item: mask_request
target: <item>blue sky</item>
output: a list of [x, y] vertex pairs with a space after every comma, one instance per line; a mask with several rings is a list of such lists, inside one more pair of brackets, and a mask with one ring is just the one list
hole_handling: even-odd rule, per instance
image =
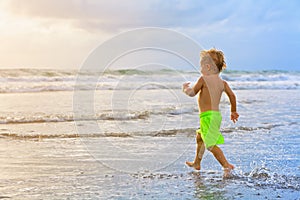
[[171, 29], [187, 35], [192, 38], [205, 48], [215, 47], [223, 50], [226, 56], [229, 69], [236, 70], [257, 70], [261, 69], [300, 70], [300, 13], [300, 1], [294, 0], [285, 1], [281, 0], [230, 0], [226, 1], [216, 0], [212, 1], [208, 0], [201, 1], [183, 0], [76, 0], [8, 0], [0, 2], [0, 68], [21, 68], [25, 67], [40, 68], [57, 68], [61, 69], [72, 68], [77, 69], [92, 50], [105, 41], [125, 31], [145, 27], [158, 27]]

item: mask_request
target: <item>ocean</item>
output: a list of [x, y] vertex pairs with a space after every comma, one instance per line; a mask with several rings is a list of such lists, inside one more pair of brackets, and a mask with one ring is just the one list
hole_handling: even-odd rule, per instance
[[225, 139], [225, 144], [220, 146], [228, 159], [236, 167], [231, 178], [225, 180], [222, 176], [222, 169], [210, 153], [206, 151], [202, 163], [202, 168], [199, 173], [184, 165], [185, 161], [193, 159], [195, 148], [195, 131], [199, 126], [197, 99], [186, 96], [181, 91], [182, 83], [189, 81], [193, 84], [200, 76], [199, 72], [177, 71], [165, 69], [149, 70], [116, 70], [103, 73], [79, 72], [75, 70], [1, 69], [0, 74], [0, 162], [0, 198], [15, 199], [255, 199], [300, 199], [300, 160], [299, 155], [300, 131], [300, 72], [280, 71], [225, 71], [220, 76], [229, 83], [237, 96], [239, 120], [235, 125], [230, 120], [230, 106], [228, 98], [222, 95], [220, 108], [223, 118], [221, 129]]

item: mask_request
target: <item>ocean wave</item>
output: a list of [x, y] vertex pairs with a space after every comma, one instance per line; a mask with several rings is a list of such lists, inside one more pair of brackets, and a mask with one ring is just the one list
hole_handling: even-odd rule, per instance
[[[199, 127], [184, 127], [186, 128], [163, 129], [148, 131], [144, 130], [127, 132], [96, 132], [77, 134], [78, 133], [68, 134], [55, 134], [57, 133], [49, 134], [43, 134], [32, 132], [24, 134], [11, 133], [7, 130], [1, 129], [0, 132], [0, 137], [9, 137], [18, 139], [27, 138], [31, 139], [40, 138], [73, 138], [80, 137], [84, 138], [111, 137], [168, 137], [172, 136], [183, 135], [189, 137], [194, 137], [198, 128]], [[246, 127], [240, 126], [242, 127], [228, 128], [221, 128], [221, 132], [225, 134], [232, 133], [244, 134], [245, 132], [249, 132], [259, 130], [270, 130], [277, 127], [282, 125], [268, 125], [264, 127]], [[55, 120], [36, 120], [32, 123], [51, 122], [57, 122], [62, 120]], [[31, 123], [27, 120], [21, 121], [17, 120], [19, 121], [13, 123]], [[112, 118], [106, 116], [107, 120], [112, 120]], [[92, 119], [84, 119], [86, 120], [96, 120], [91, 118]], [[139, 118], [144, 116], [135, 116]], [[67, 121], [73, 121], [71, 118]], [[82, 121], [83, 117], [79, 120]], [[251, 174], [248, 176], [252, 176]], [[130, 116], [127, 117], [130, 118]], [[100, 119], [103, 120], [103, 118]]]
[[[47, 80], [52, 81], [56, 81], [64, 80], [61, 78], [66, 78], [66, 80], [70, 80], [67, 78], [75, 78], [79, 75], [84, 77], [85, 76], [92, 76], [96, 77], [105, 76], [113, 76], [136, 75], [146, 75], [150, 76], [157, 75], [172, 75], [176, 76], [181, 75], [189, 75], [199, 77], [200, 73], [197, 71], [186, 71], [182, 70], [162, 69], [156, 69], [152, 70], [150, 68], [145, 70], [131, 69], [121, 69], [101, 71], [89, 71], [67, 70], [45, 69], [0, 69], [0, 81], [7, 77], [7, 80], [16, 81], [27, 81], [27, 78], [37, 81], [43, 81]], [[280, 71], [276, 70], [254, 71], [235, 71], [226, 70], [221, 73], [221, 77], [226, 80], [231, 81], [276, 81], [297, 80], [300, 75], [300, 72], [296, 71]]]
[[265, 82], [290, 81], [298, 81], [299, 79], [300, 74], [299, 72], [295, 72], [279, 71], [269, 70], [271, 71], [256, 71], [252, 72], [236, 71], [228, 72], [226, 71], [221, 74], [221, 76], [224, 80], [229, 81], [248, 82]]
[[[163, 89], [180, 90], [183, 82], [195, 80], [200, 76], [199, 72], [191, 72], [162, 69], [154, 71], [148, 70], [142, 70], [130, 69], [105, 71], [104, 73], [98, 72], [79, 72], [75, 70], [64, 71], [58, 70], [19, 69], [8, 70], [0, 70], [0, 93], [19, 93], [34, 92], [57, 91], [88, 90], [131, 90], [135, 89], [139, 86], [143, 86], [138, 89], [149, 90], [158, 90]], [[260, 89], [300, 89], [300, 72], [268, 71], [249, 72], [237, 71], [226, 71], [221, 74], [222, 78], [230, 83], [233, 89], [247, 90]]]
[[129, 120], [146, 119], [149, 118], [150, 113], [147, 111], [144, 111], [140, 112], [126, 113], [120, 112], [116, 112], [96, 114], [91, 116], [89, 115], [85, 115], [78, 117], [74, 117], [74, 115], [72, 114], [39, 114], [41, 113], [34, 114], [34, 113], [29, 116], [0, 116], [0, 124], [14, 124], [35, 123], [43, 123], [47, 122], [48, 123], [61, 122], [82, 121], [106, 120], [116, 120], [120, 121]]
[[0, 78], [15, 78], [22, 77], [20, 78], [31, 77], [61, 77], [76, 76], [78, 72], [77, 70], [65, 70], [47, 69], [31, 69], [22, 68], [18, 69], [0, 69]]
[[59, 122], [82, 121], [86, 121], [103, 120], [112, 121], [117, 120], [115, 121], [138, 120], [144, 120], [148, 119], [152, 116], [157, 115], [178, 115], [190, 113], [198, 112], [198, 110], [194, 108], [189, 107], [185, 108], [173, 106], [167, 106], [156, 110], [147, 110], [135, 111], [129, 112], [125, 110], [124, 111], [120, 110], [116, 111], [105, 111], [101, 113], [97, 113], [93, 115], [86, 115], [76, 116], [72, 113], [66, 113], [68, 114], [62, 113], [53, 114], [39, 113], [29, 113], [31, 114], [26, 116], [20, 115], [15, 115], [11, 116], [7, 115], [3, 116], [0, 116], [0, 124], [13, 124], [36, 123], [41, 123], [48, 122], [46, 123]]
[[84, 75], [91, 76], [112, 75], [141, 75], [168, 74], [189, 73], [195, 73], [199, 74], [199, 72], [187, 72], [182, 70], [162, 69], [157, 69], [151, 70], [151, 67], [143, 69], [123, 69], [107, 70], [103, 71], [99, 69], [95, 71], [89, 70], [84, 71], [72, 70], [47, 69], [19, 68], [21, 69], [0, 69], [0, 77], [9, 77], [13, 78], [22, 77], [61, 77], [74, 76], [81, 75], [86, 76]]
[[65, 134], [42, 134], [33, 132], [25, 134], [10, 133], [10, 132], [4, 130], [0, 130], [0, 137], [4, 138], [25, 139], [39, 139], [44, 138], [42, 139], [63, 138], [76, 138], [80, 137], [84, 139], [85, 138], [109, 137], [167, 137], [174, 136], [180, 134], [190, 136], [195, 134], [196, 129], [192, 128], [184, 128], [182, 129], [171, 129], [167, 130], [147, 131], [149, 132], [141, 131], [133, 132], [129, 133], [119, 132], [111, 132], [80, 134], [75, 133]]
[[108, 132], [101, 134], [83, 134], [79, 136], [83, 137], [150, 137], [165, 137], [174, 136], [180, 134], [186, 135], [191, 136], [189, 135], [194, 135], [196, 129], [192, 128], [185, 128], [181, 129], [170, 129], [166, 130], [148, 131], [138, 131], [129, 133], [115, 132]]
[[76, 138], [81, 137], [77, 134], [44, 134], [25, 134], [7, 133], [6, 132], [2, 133], [0, 131], [0, 138], [4, 138], [21, 139], [39, 139], [37, 140], [46, 139], [64, 138]]
[[74, 118], [72, 114], [68, 115], [69, 114], [55, 114], [51, 115], [36, 113], [38, 114], [33, 114], [29, 116], [17, 116], [19, 115], [11, 116], [0, 116], [0, 124], [15, 124], [34, 123], [55, 122], [65, 122], [74, 121]]
[[[140, 130], [128, 132], [107, 132], [109, 131], [98, 132], [82, 133], [80, 134], [75, 132], [71, 133], [64, 134], [58, 133], [47, 134], [34, 132], [24, 133], [12, 133], [7, 129], [0, 129], [0, 138], [27, 139], [44, 139], [67, 138], [83, 138], [114, 137], [169, 137], [180, 136], [195, 137], [198, 127], [182, 127], [184, 128], [165, 129], [161, 129], [149, 131], [145, 130]], [[244, 126], [228, 128], [221, 128], [221, 132], [225, 134], [246, 134], [244, 133], [260, 130], [270, 130], [282, 125], [278, 124], [275, 124], [273, 125], [267, 125], [263, 127], [244, 127]], [[74, 121], [70, 115], [69, 117], [62, 117], [65, 119], [37, 119], [30, 121], [31, 120], [17, 119], [9, 122], [5, 121], [5, 123], [42, 123], [61, 122], [65, 122]], [[261, 169], [257, 171], [254, 171], [247, 174], [247, 177], [256, 178], [263, 178], [264, 174]], [[140, 116], [127, 116], [127, 118], [144, 118], [141, 114]], [[93, 118], [88, 119], [86, 117], [79, 120], [96, 120]], [[108, 120], [112, 120], [112, 118], [105, 116], [104, 118], [100, 117], [102, 121], [105, 117]], [[1, 123], [3, 123], [3, 119], [1, 119]], [[266, 176], [271, 176], [267, 174]], [[120, 119], [123, 120], [124, 118]]]
[[232, 127], [227, 127], [221, 128], [221, 132], [224, 133], [242, 132], [248, 132], [260, 130], [270, 130], [277, 127], [281, 126], [285, 126], [284, 125], [278, 124], [269, 124], [265, 126], [253, 127], [242, 126]]
[[[136, 90], [139, 83], [134, 83], [127, 85], [115, 86], [118, 84], [113, 83], [107, 84], [103, 83], [99, 84], [95, 89], [95, 84], [83, 84], [75, 86], [72, 84], [67, 84], [63, 83], [56, 85], [49, 84], [47, 85], [43, 84], [39, 85], [32, 85], [28, 86], [24, 85], [15, 85], [11, 86], [10, 84], [5, 83], [0, 86], [0, 93], [31, 93], [48, 92], [71, 91], [99, 91], [110, 90], [115, 91], [128, 90], [126, 91]], [[267, 84], [263, 84], [258, 82], [251, 82], [245, 83], [236, 82], [230, 83], [233, 90], [300, 90], [300, 83], [296, 82], [274, 83], [271, 82]], [[182, 85], [177, 83], [171, 84], [173, 83], [159, 83], [166, 85], [163, 87], [158, 87], [154, 85], [147, 85], [142, 88], [138, 88], [138, 90], [162, 90], [160, 89], [169, 90], [181, 90]]]

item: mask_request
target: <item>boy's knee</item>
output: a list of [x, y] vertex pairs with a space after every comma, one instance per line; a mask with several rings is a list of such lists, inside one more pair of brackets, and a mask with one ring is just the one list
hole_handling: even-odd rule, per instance
[[197, 134], [197, 135], [196, 139], [197, 143], [203, 142], [202, 138], [200, 134]]
[[211, 152], [212, 152], [212, 151], [215, 146], [216, 145], [212, 146], [211, 146], [206, 149]]

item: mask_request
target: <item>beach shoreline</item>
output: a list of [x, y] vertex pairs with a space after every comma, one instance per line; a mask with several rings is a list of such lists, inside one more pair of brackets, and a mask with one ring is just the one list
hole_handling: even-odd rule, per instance
[[[180, 76], [165, 74], [154, 80], [148, 75], [131, 75], [125, 79], [120, 75], [110, 74], [104, 77], [101, 87], [94, 91], [92, 100], [95, 113], [90, 114], [74, 115], [74, 91], [69, 90], [72, 86], [74, 77], [49, 77], [36, 77], [32, 82], [34, 74], [30, 72], [28, 77], [9, 78], [8, 84], [14, 86], [17, 90], [0, 93], [0, 172], [0, 198], [23, 199], [177, 199], [298, 199], [300, 191], [299, 128], [300, 99], [297, 82], [293, 75], [276, 73], [261, 74], [238, 73], [231, 82], [235, 87], [240, 117], [235, 125], [230, 120], [230, 111], [228, 99], [222, 96], [220, 108], [223, 118], [221, 130], [226, 142], [221, 146], [227, 158], [236, 166], [233, 179], [223, 179], [221, 166], [215, 161], [210, 153], [206, 152], [202, 164], [202, 169], [199, 173], [185, 165], [185, 161], [193, 159], [195, 147], [195, 131], [199, 126], [199, 118], [196, 99], [185, 97], [178, 84], [184, 81]], [[256, 88], [243, 87], [252, 82], [247, 79], [260, 74], [263, 80], [257, 79], [253, 82]], [[156, 87], [166, 83], [176, 86], [168, 88]], [[185, 77], [192, 81], [197, 76], [187, 73]], [[119, 90], [112, 90], [116, 84], [123, 84]], [[142, 82], [149, 83], [146, 87], [136, 87]], [[89, 94], [84, 85], [82, 94]], [[88, 103], [79, 101], [83, 108]], [[283, 81], [283, 87], [278, 88]], [[44, 91], [34, 90], [38, 88]]]
[[[152, 170], [146, 167], [140, 171], [125, 171], [103, 163], [88, 152], [84, 143], [79, 138], [45, 139], [41, 141], [29, 139], [24, 140], [7, 138], [0, 138], [1, 155], [0, 170], [2, 170], [0, 192], [1, 196], [17, 199], [51, 199], [79, 198], [89, 199], [98, 198], [102, 199], [135, 198], [184, 198], [195, 199], [207, 197], [218, 199], [246, 199], [250, 198], [265, 199], [283, 198], [296, 199], [300, 190], [300, 175], [290, 175], [286, 172], [274, 171], [279, 169], [274, 168], [273, 158], [262, 161], [258, 160], [246, 161], [251, 155], [244, 154], [235, 159], [234, 158], [240, 145], [248, 147], [252, 146], [251, 142], [244, 144], [238, 142], [237, 136], [229, 138], [225, 135], [229, 143], [222, 146], [229, 157], [236, 164], [237, 168], [234, 172], [234, 177], [227, 179], [222, 179], [222, 170], [207, 151], [203, 161], [202, 171], [197, 172], [185, 166], [184, 161], [188, 158], [192, 158], [194, 145], [190, 143], [194, 138], [188, 137], [184, 139], [189, 142], [191, 146], [182, 146], [185, 150], [174, 150], [180, 156], [168, 166], [162, 169]], [[125, 139], [109, 137], [112, 142]], [[230, 146], [235, 145], [236, 150], [232, 151]], [[133, 164], [131, 160], [127, 160], [127, 165]], [[245, 139], [253, 137], [253, 132]], [[119, 162], [121, 158], [111, 158]], [[153, 147], [158, 145], [151, 141]], [[147, 143], [151, 143], [150, 138]], [[271, 195], [268, 191], [273, 191]]]

